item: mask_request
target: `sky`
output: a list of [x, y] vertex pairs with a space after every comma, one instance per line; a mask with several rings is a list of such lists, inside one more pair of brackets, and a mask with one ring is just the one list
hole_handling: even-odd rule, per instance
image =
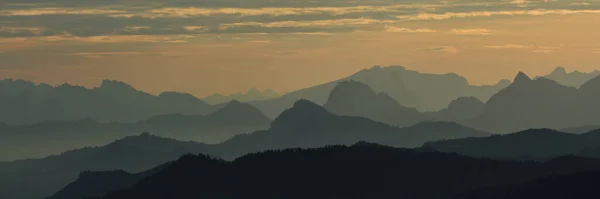
[[98, 86], [102, 79], [114, 79], [126, 82], [141, 90], [156, 94], [166, 90], [192, 93], [199, 97], [217, 93], [228, 94], [255, 88], [287, 92], [337, 79], [376, 65], [401, 65], [408, 69], [429, 73], [456, 73], [467, 78], [472, 85], [494, 84], [502, 79], [512, 79], [520, 70], [532, 76], [546, 74], [558, 66], [585, 72], [600, 68], [600, 0], [510, 0], [468, 0], [446, 1], [418, 0], [204, 0], [0, 0], [0, 78], [17, 78], [58, 85], [65, 82], [88, 87]]

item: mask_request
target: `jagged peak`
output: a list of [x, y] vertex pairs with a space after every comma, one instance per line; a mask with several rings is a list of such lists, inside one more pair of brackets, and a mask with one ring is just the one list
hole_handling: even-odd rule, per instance
[[501, 79], [503, 80], [499, 80], [496, 85], [502, 86], [503, 85], [510, 85], [511, 81], [510, 83], [510, 80], [506, 79]]
[[565, 68], [560, 66], [558, 67], [557, 67], [549, 74], [552, 75], [566, 75], [567, 73]]
[[514, 82], [515, 83], [528, 82], [532, 80], [530, 77], [523, 72], [519, 72], [514, 79], [513, 83]]
[[132, 86], [126, 83], [121, 81], [115, 80], [104, 79], [101, 84], [100, 87], [101, 88], [107, 89], [112, 88], [119, 88], [135, 90]]

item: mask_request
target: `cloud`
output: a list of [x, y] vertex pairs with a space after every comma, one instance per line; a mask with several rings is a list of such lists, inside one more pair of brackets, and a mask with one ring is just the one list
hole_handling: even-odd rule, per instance
[[195, 37], [191, 35], [111, 35], [95, 36], [83, 37], [75, 36], [67, 32], [66, 32], [59, 35], [47, 36], [24, 37], [0, 38], [0, 43], [14, 43], [37, 42], [77, 42], [100, 43], [147, 43], [166, 42], [171, 43], [184, 41]]
[[344, 19], [325, 20], [305, 21], [282, 21], [262, 23], [260, 22], [246, 22], [223, 24], [220, 25], [220, 29], [224, 30], [235, 27], [242, 27], [246, 26], [259, 27], [273, 28], [292, 27], [326, 27], [341, 26], [364, 25], [377, 24], [394, 23], [394, 20], [381, 20], [366, 18], [346, 18]]
[[328, 36], [335, 35], [334, 33], [322, 32], [291, 32], [293, 33], [289, 33], [287, 34], [300, 35], [313, 35], [324, 36]]
[[456, 48], [452, 46], [435, 46], [437, 47], [432, 47], [417, 49], [417, 51], [435, 52], [455, 53], [459, 52], [460, 51]]
[[543, 46], [529, 45], [511, 44], [507, 44], [505, 45], [497, 45], [485, 46], [485, 48], [494, 49], [505, 49], [524, 50], [531, 50], [531, 52], [538, 53], [550, 53], [557, 52], [555, 51], [561, 47], [549, 46]]
[[575, 6], [588, 6], [592, 4], [588, 2], [575, 2], [568, 5]]
[[148, 29], [152, 28], [149, 26], [126, 26], [123, 30], [126, 32], [137, 32], [141, 30]]
[[202, 32], [208, 30], [208, 27], [204, 26], [186, 26], [182, 27], [186, 30], [191, 31], [200, 31]]
[[453, 29], [449, 31], [450, 33], [460, 35], [492, 35], [492, 31], [488, 29]]
[[412, 21], [419, 20], [444, 20], [456, 18], [480, 17], [503, 16], [515, 16], [519, 15], [530, 16], [556, 15], [584, 14], [600, 14], [600, 10], [564, 10], [566, 9], [559, 10], [555, 10], [537, 9], [535, 10], [525, 10], [503, 11], [484, 11], [462, 12], [450, 12], [442, 14], [422, 13], [423, 14], [411, 15], [397, 16], [398, 19], [403, 20], [408, 20]]
[[179, 56], [188, 54], [186, 53], [162, 52], [136, 52], [131, 51], [127, 52], [90, 52], [70, 53], [66, 55], [79, 56], [80, 56], [88, 58], [103, 58], [109, 56], [149, 56], [147, 55], [154, 56]]
[[128, 12], [123, 10], [99, 9], [91, 9], [69, 8], [64, 8], [48, 7], [46, 8], [33, 8], [29, 9], [7, 10], [0, 10], [0, 16], [28, 16], [51, 15], [110, 15]]
[[423, 4], [415, 4], [413, 5], [399, 5], [377, 6], [357, 6], [335, 7], [275, 7], [253, 8], [212, 8], [190, 7], [183, 8], [181, 7], [169, 7], [156, 9], [146, 10], [142, 12], [122, 13], [117, 13], [110, 15], [114, 17], [132, 17], [155, 18], [164, 18], [168, 17], [173, 18], [188, 18], [200, 16], [208, 16], [231, 15], [239, 16], [243, 17], [248, 16], [262, 16], [260, 15], [275, 16], [304, 15], [315, 15], [326, 14], [335, 16], [356, 13], [387, 13], [402, 12], [403, 9], [430, 9], [436, 7], [446, 6], [445, 5]]
[[532, 45], [526, 46], [527, 45], [510, 44], [506, 44], [504, 45], [499, 45], [485, 46], [485, 48], [498, 49], [524, 49], [535, 48], [535, 46], [530, 46]]
[[18, 34], [25, 33], [29, 33], [33, 34], [38, 35], [45, 31], [46, 30], [45, 28], [37, 27], [16, 27], [4, 26], [0, 26], [0, 33]]
[[265, 40], [250, 40], [252, 41], [248, 41], [246, 42], [253, 43], [270, 43], [273, 41]]
[[388, 32], [392, 32], [409, 33], [433, 33], [438, 31], [434, 30], [426, 28], [415, 29], [405, 28], [396, 27], [392, 26], [387, 26], [387, 24], [384, 28], [385, 31]]

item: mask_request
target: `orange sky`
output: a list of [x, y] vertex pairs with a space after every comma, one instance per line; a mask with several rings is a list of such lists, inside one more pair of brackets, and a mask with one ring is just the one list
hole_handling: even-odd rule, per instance
[[[546, 74], [559, 65], [571, 70], [590, 71], [600, 68], [600, 38], [600, 10], [595, 10], [595, 2], [590, 2], [586, 8], [558, 7], [531, 8], [523, 6], [474, 9], [468, 8], [442, 11], [426, 8], [412, 14], [398, 14], [392, 19], [387, 16], [368, 17], [373, 13], [361, 14], [363, 8], [373, 12], [389, 12], [383, 8], [360, 7], [337, 9], [328, 19], [313, 19], [312, 12], [333, 12], [331, 8], [310, 10], [272, 9], [250, 9], [233, 11], [252, 16], [240, 19], [235, 23], [220, 23], [215, 32], [211, 32], [212, 22], [223, 19], [222, 13], [234, 12], [229, 10], [186, 10], [178, 12], [160, 10], [161, 16], [143, 16], [151, 25], [127, 26], [128, 33], [77, 32], [78, 23], [69, 20], [72, 25], [40, 24], [23, 27], [14, 22], [22, 12], [0, 8], [0, 58], [0, 78], [18, 78], [55, 84], [66, 82], [90, 87], [98, 85], [102, 79], [115, 79], [127, 82], [137, 88], [153, 93], [168, 90], [188, 92], [200, 97], [217, 92], [225, 94], [248, 90], [252, 87], [273, 89], [279, 92], [286, 92], [330, 81], [376, 65], [402, 65], [409, 69], [430, 73], [446, 73], [453, 72], [466, 77], [473, 84], [493, 84], [502, 79], [511, 79], [520, 70], [532, 76]], [[191, 15], [209, 15], [217, 11], [221, 13], [214, 19], [197, 19], [197, 26], [184, 26], [181, 31], [208, 31], [201, 34], [180, 32], [159, 32], [168, 30], [153, 30], [152, 22], [161, 25], [165, 21], [189, 20]], [[27, 13], [29, 17], [61, 13], [74, 14], [115, 15], [116, 11], [75, 8], [71, 11], [60, 9], [37, 8]], [[115, 20], [130, 23], [129, 19], [111, 15]], [[234, 32], [224, 32], [235, 28], [253, 26]], [[255, 15], [269, 17], [253, 19]], [[342, 11], [351, 13], [340, 17]], [[54, 28], [67, 31], [48, 31]]]

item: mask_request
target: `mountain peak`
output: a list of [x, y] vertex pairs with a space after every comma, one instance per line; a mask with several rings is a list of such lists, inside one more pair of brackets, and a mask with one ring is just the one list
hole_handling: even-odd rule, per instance
[[282, 113], [273, 121], [271, 125], [271, 129], [296, 129], [311, 128], [310, 124], [307, 127], [306, 123], [311, 123], [308, 121], [314, 121], [319, 120], [324, 117], [332, 115], [322, 107], [306, 99], [302, 99], [295, 102], [293, 107], [287, 110]]
[[311, 101], [305, 99], [301, 99], [297, 101], [296, 101], [292, 109], [322, 109], [322, 107], [315, 103]]
[[112, 80], [104, 79], [106, 80], [102, 80], [102, 82], [100, 88], [105, 89], [119, 89], [136, 90], [132, 86], [123, 82], [116, 80]]
[[558, 66], [560, 67], [555, 68], [550, 74], [552, 76], [562, 75], [566, 75], [567, 73], [565, 68]]
[[510, 80], [506, 79], [503, 79], [499, 81], [496, 85], [497, 86], [507, 86], [511, 84]]
[[531, 78], [523, 72], [519, 72], [516, 77], [515, 77], [513, 82], [515, 83], [526, 82], [531, 81]]
[[246, 95], [260, 95], [262, 92], [256, 88], [252, 87], [254, 88], [249, 89], [246, 93]]

